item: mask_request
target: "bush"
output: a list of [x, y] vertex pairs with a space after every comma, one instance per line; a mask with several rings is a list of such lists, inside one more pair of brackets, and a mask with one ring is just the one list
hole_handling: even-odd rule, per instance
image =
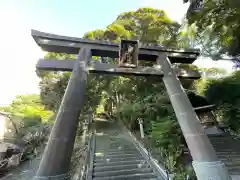
[[240, 90], [240, 71], [237, 71], [230, 76], [218, 79], [210, 80], [204, 79], [200, 80], [195, 83], [194, 88], [198, 93], [199, 94], [201, 94], [206, 97], [207, 101], [212, 104], [216, 104], [216, 109], [215, 113], [218, 121], [222, 122], [228, 125], [229, 125], [230, 130], [234, 132], [235, 133], [239, 134], [240, 124]]
[[36, 126], [41, 124], [42, 122], [41, 116], [37, 115], [33, 116], [28, 116], [24, 117], [22, 122], [24, 123], [22, 124], [24, 128], [26, 128]]

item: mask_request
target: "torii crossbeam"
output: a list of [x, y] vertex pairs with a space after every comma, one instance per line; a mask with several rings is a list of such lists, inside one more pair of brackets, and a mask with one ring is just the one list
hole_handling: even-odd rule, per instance
[[[50, 52], [57, 52], [62, 53], [77, 54], [79, 53], [79, 49], [83, 47], [91, 49], [91, 55], [94, 56], [117, 58], [119, 57], [119, 44], [106, 41], [94, 41], [78, 38], [69, 37], [40, 32], [32, 29], [32, 35], [35, 40], [40, 47], [44, 50]], [[139, 66], [136, 68], [124, 68], [120, 67], [116, 64], [101, 63], [90, 59], [87, 67], [90, 73], [96, 73], [112, 74], [121, 75], [128, 75], [149, 76], [147, 75], [156, 76], [163, 76], [162, 70], [159, 66], [147, 67], [143, 67]], [[144, 46], [140, 48], [139, 53], [138, 59], [143, 60], [156, 62], [159, 53], [163, 52], [167, 52], [169, 58], [172, 63], [176, 63], [177, 62], [190, 64], [196, 59], [199, 54], [199, 51], [194, 49], [186, 50], [177, 50], [169, 49], [161, 47], [148, 47]], [[48, 60], [40, 59], [36, 65], [37, 69], [45, 70], [58, 71], [73, 71], [74, 61], [70, 60], [64, 60], [60, 61], [52, 59]], [[176, 66], [175, 70], [179, 78], [183, 78], [198, 79], [201, 77], [198, 71], [187, 68], [177, 68]]]
[[[156, 66], [150, 67], [143, 67], [139, 66], [131, 67], [122, 67], [121, 64], [109, 64], [97, 62], [92, 60], [92, 56], [96, 56], [116, 58], [123, 58], [118, 56], [123, 52], [118, 49], [123, 47], [116, 43], [112, 43], [107, 41], [94, 41], [78, 38], [62, 36], [32, 30], [32, 35], [37, 43], [44, 51], [74, 54], [78, 54], [76, 61], [70, 60], [46, 60], [42, 59], [38, 62], [36, 67], [43, 70], [66, 71], [73, 71], [60, 106], [55, 123], [43, 155], [37, 174], [34, 178], [35, 180], [60, 179], [70, 179], [68, 174], [72, 152], [74, 144], [80, 112], [84, 104], [84, 94], [86, 87], [87, 77], [88, 73], [102, 73], [124, 75], [156, 76], [161, 77], [165, 85], [179, 123], [187, 144], [192, 156], [194, 169], [199, 180], [209, 180], [209, 176], [215, 180], [230, 180], [226, 167], [219, 161], [211, 144], [204, 132], [197, 116], [178, 78], [191, 78], [196, 79], [200, 78], [199, 72], [195, 70], [190, 70], [186, 68], [174, 68], [171, 63], [185, 63], [190, 64], [196, 59], [199, 54], [199, 50], [177, 50], [169, 49], [159, 46], [136, 46], [124, 49], [129, 49], [133, 52], [131, 48], [139, 48], [135, 51], [139, 55], [134, 57], [139, 61], [144, 60], [156, 62]], [[122, 41], [121, 43], [130, 43]]]

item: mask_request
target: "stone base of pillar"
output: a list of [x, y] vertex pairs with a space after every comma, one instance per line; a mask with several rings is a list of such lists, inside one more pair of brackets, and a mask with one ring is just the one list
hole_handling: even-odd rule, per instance
[[231, 177], [230, 177], [227, 169], [225, 165], [221, 161], [209, 162], [201, 162], [193, 161], [193, 167], [195, 171], [196, 175], [198, 178], [198, 180], [231, 180]]

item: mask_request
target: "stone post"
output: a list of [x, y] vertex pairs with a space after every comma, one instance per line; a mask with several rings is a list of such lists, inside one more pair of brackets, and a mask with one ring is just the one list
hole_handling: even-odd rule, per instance
[[82, 143], [85, 144], [86, 140], [86, 136], [88, 128], [88, 123], [86, 120], [83, 124], [83, 132], [82, 139]]
[[81, 48], [76, 61], [63, 98], [59, 109], [57, 115], [55, 123], [52, 130], [46, 147], [41, 161], [36, 175], [33, 179], [36, 180], [57, 180], [61, 179], [68, 180], [70, 179], [69, 174], [69, 170], [71, 158], [75, 140], [78, 123], [80, 112], [84, 105], [84, 99], [88, 73], [87, 64], [91, 57], [91, 50], [87, 48]]
[[89, 124], [92, 124], [93, 120], [93, 111], [91, 107], [88, 112], [88, 120]]
[[140, 127], [140, 131], [141, 139], [144, 139], [144, 134], [143, 123], [143, 119], [142, 118], [138, 118], [139, 125]]
[[225, 165], [220, 161], [219, 161], [217, 156], [213, 147], [201, 126], [200, 122], [178, 78], [175, 72], [172, 68], [171, 63], [165, 53], [159, 54], [158, 61], [157, 61], [161, 66], [164, 75], [163, 77], [163, 81], [165, 85], [169, 96], [180, 126], [193, 159], [193, 166], [198, 180], [232, 180]]

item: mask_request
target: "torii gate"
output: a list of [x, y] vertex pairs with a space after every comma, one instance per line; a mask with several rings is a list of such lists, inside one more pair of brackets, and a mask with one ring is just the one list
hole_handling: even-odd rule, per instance
[[[162, 78], [165, 85], [182, 131], [193, 159], [193, 166], [199, 180], [229, 180], [231, 179], [224, 164], [218, 160], [215, 151], [207, 137], [202, 129], [198, 118], [178, 78], [185, 78], [199, 79], [200, 75], [198, 71], [172, 66], [172, 63], [185, 63], [190, 64], [196, 59], [199, 54], [199, 50], [176, 50], [155, 46], [143, 46], [139, 48], [137, 41], [121, 41], [119, 51], [119, 44], [106, 41], [93, 41], [79, 38], [56, 35], [32, 30], [32, 35], [36, 42], [44, 51], [62, 53], [77, 54], [77, 61], [67, 60], [48, 60], [40, 59], [35, 67], [40, 70], [63, 71], [73, 71], [67, 87], [58, 112], [55, 123], [53, 128], [36, 175], [35, 180], [69, 179], [69, 167], [74, 144], [80, 111], [84, 104], [84, 93], [86, 86], [88, 73], [100, 73], [120, 75], [155, 76]], [[91, 60], [92, 56], [119, 58], [118, 64], [109, 64]], [[156, 66], [150, 67], [142, 67], [138, 66], [138, 60], [156, 61]], [[130, 64], [125, 57], [125, 53], [129, 53], [132, 58]]]

